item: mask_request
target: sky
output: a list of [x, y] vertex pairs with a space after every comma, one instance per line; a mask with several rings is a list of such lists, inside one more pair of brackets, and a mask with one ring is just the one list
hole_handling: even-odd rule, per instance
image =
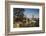
[[[28, 18], [32, 18], [32, 15], [34, 15], [34, 18], [39, 18], [39, 9], [31, 8], [23, 8], [24, 10], [23, 15], [24, 13], [24, 16]], [[15, 12], [15, 11], [14, 10], [14, 12]]]
[[39, 16], [39, 9], [35, 9], [29, 8], [23, 8], [25, 9], [24, 14], [27, 18], [32, 18], [32, 15], [34, 15], [34, 18], [38, 18]]
[[25, 9], [24, 13], [25, 17], [30, 18], [32, 18], [32, 15], [34, 15], [34, 18], [38, 18], [39, 16], [39, 9], [35, 9], [29, 8], [25, 8]]

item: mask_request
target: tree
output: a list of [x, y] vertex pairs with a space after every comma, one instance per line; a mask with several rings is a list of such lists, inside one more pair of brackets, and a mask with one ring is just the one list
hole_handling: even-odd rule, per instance
[[13, 12], [14, 16], [17, 16], [16, 21], [22, 21], [23, 19], [24, 14], [23, 13], [25, 10], [22, 8], [14, 8], [13, 10], [14, 14]]

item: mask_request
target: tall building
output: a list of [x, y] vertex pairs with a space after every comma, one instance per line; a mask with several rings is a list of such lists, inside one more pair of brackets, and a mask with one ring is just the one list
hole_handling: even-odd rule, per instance
[[34, 19], [34, 15], [32, 15], [32, 21]]

